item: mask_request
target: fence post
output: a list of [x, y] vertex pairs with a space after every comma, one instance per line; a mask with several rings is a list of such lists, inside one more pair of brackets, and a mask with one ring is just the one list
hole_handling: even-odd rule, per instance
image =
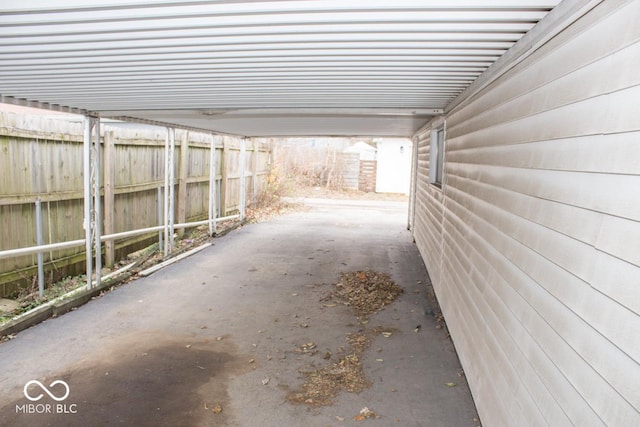
[[[114, 205], [115, 199], [115, 150], [114, 131], [109, 131], [104, 134], [104, 216], [104, 230], [106, 235], [115, 233], [115, 222], [114, 215], [115, 209]], [[115, 263], [115, 243], [112, 239], [105, 242], [105, 263], [107, 267], [112, 267]]]
[[[179, 179], [178, 177], [178, 198], [177, 202], [178, 206], [178, 218], [177, 220], [179, 224], [186, 222], [187, 183], [188, 173], [188, 161], [189, 139], [189, 135], [188, 131], [185, 131], [182, 136], [180, 148]], [[182, 228], [178, 230], [178, 237], [183, 237], [185, 230]]]

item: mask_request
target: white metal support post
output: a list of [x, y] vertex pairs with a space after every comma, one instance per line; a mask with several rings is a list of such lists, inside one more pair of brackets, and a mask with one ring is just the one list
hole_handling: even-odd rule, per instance
[[240, 155], [240, 198], [239, 205], [240, 221], [243, 221], [245, 218], [246, 190], [246, 138], [241, 138]]
[[167, 128], [165, 144], [165, 189], [164, 194], [165, 198], [164, 209], [165, 207], [164, 216], [165, 235], [164, 248], [164, 255], [166, 256], [173, 251], [174, 242], [173, 238], [174, 230], [174, 171], [175, 137], [175, 128]]
[[[41, 246], [43, 244], [42, 237], [41, 204], [41, 200], [38, 196], [35, 203], [36, 221], [36, 242], [37, 246]], [[41, 299], [44, 295], [44, 273], [43, 256], [43, 252], [39, 251], [37, 254], [37, 264], [39, 295]]]
[[210, 168], [209, 191], [209, 211], [208, 215], [209, 223], [209, 235], [212, 236], [216, 233], [216, 218], [217, 214], [216, 209], [216, 201], [217, 197], [216, 190], [216, 173], [217, 169], [216, 164], [216, 136], [211, 134], [210, 157]]
[[164, 222], [163, 217], [163, 198], [162, 187], [158, 187], [157, 192], [157, 210], [158, 226], [162, 227], [158, 232], [158, 239], [159, 251], [164, 252], [163, 243]]
[[100, 286], [102, 265], [101, 254], [101, 214], [100, 191], [101, 186], [100, 171], [100, 118], [85, 116], [85, 124], [83, 157], [84, 169], [84, 221], [86, 256], [86, 265], [87, 287], [92, 288], [93, 268], [93, 253], [95, 252], [95, 284]]
[[418, 153], [419, 144], [418, 142], [418, 138], [414, 138], [412, 141], [411, 173], [410, 182], [410, 193], [408, 214], [407, 225], [407, 230], [411, 230], [413, 236], [413, 231], [415, 216], [416, 197], [417, 185], [417, 175]]

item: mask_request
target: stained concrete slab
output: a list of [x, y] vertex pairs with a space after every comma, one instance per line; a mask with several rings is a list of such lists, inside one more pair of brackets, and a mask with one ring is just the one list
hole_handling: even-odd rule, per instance
[[[131, 282], [74, 311], [19, 333], [16, 338], [0, 345], [0, 425], [23, 426], [91, 425], [278, 426], [478, 426], [476, 411], [452, 343], [436, 315], [438, 310], [424, 265], [406, 228], [406, 203], [306, 200], [311, 210], [286, 215], [266, 223], [245, 226], [216, 241], [214, 246], [145, 278]], [[361, 360], [371, 387], [359, 394], [342, 392], [332, 406], [319, 407], [291, 404], [285, 396], [302, 385], [305, 372], [332, 363], [347, 346], [346, 335], [379, 326], [395, 330], [389, 338], [379, 334]], [[396, 302], [370, 318], [366, 326], [358, 322], [348, 306], [321, 303], [343, 271], [374, 270], [388, 273], [405, 291]], [[366, 406], [380, 417], [360, 422], [352, 420]], [[295, 350], [308, 341], [317, 344], [318, 354], [302, 354]], [[65, 381], [69, 388], [69, 397], [58, 402], [65, 388], [55, 380]], [[24, 389], [30, 380], [38, 380], [52, 393], [51, 397], [35, 383]], [[322, 357], [327, 351], [333, 354], [331, 361]], [[27, 399], [38, 395], [44, 394], [38, 402]], [[31, 408], [45, 413], [26, 413]]]

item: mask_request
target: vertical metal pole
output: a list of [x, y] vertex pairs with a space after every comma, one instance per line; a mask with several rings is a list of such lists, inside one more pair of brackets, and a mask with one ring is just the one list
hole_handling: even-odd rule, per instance
[[86, 258], [87, 287], [92, 288], [93, 266], [93, 250], [96, 256], [95, 263], [96, 284], [101, 284], [101, 269], [102, 265], [101, 254], [101, 216], [100, 189], [101, 185], [100, 172], [100, 123], [98, 118], [92, 117], [85, 117], [85, 127], [83, 153], [84, 175], [83, 179], [84, 193], [84, 219]]
[[102, 218], [101, 191], [101, 186], [102, 182], [101, 175], [101, 156], [100, 133], [100, 118], [94, 118], [94, 129], [92, 149], [93, 175], [93, 195], [94, 211], [92, 219], [93, 223], [94, 233], [95, 266], [96, 286], [100, 286], [101, 282], [102, 259], [101, 240]]
[[411, 230], [413, 235], [414, 220], [415, 214], [416, 197], [417, 181], [417, 173], [418, 153], [419, 143], [417, 138], [412, 140], [411, 172], [410, 183], [409, 205], [408, 209], [407, 230]]
[[223, 203], [223, 184], [222, 179], [216, 182], [217, 197], [216, 202], [216, 215], [219, 216], [224, 216], [222, 215]]
[[[163, 204], [162, 187], [158, 187], [157, 196], [157, 209], [158, 225], [161, 226], [163, 225]], [[158, 233], [158, 245], [159, 251], [163, 252], [163, 232], [161, 229]]]
[[164, 252], [164, 256], [168, 256], [168, 244], [169, 232], [168, 221], [169, 213], [168, 215], [169, 204], [168, 199], [169, 191], [169, 165], [168, 161], [169, 157], [169, 128], [167, 128], [165, 138], [165, 148], [164, 157], [165, 163], [164, 167], [165, 171], [164, 189], [165, 187], [164, 196], [164, 211], [163, 220], [165, 239]]
[[83, 180], [84, 202], [84, 216], [83, 227], [85, 231], [86, 272], [87, 287], [91, 288], [92, 272], [92, 240], [91, 217], [93, 208], [92, 204], [91, 189], [91, 132], [93, 123], [92, 118], [85, 116], [85, 124], [83, 148]]
[[209, 211], [208, 215], [209, 223], [209, 235], [213, 236], [216, 231], [216, 200], [217, 196], [216, 185], [216, 139], [214, 135], [211, 135], [210, 158], [210, 168], [209, 191]]
[[174, 198], [174, 160], [175, 138], [175, 129], [171, 128], [167, 128], [165, 144], [165, 208], [164, 217], [165, 235], [164, 256], [168, 255], [173, 250]]
[[169, 212], [169, 226], [170, 238], [167, 243], [170, 247], [170, 251], [173, 252], [174, 248], [174, 227], [175, 205], [175, 160], [174, 162], [175, 154], [175, 129], [170, 127], [169, 138], [170, 145], [169, 150], [170, 158], [169, 162], [170, 166], [169, 170], [170, 190], [169, 203], [170, 201]]
[[165, 181], [164, 188], [165, 186], [164, 197], [164, 231], [165, 235], [164, 256], [167, 256], [169, 251], [169, 208], [169, 166], [169, 128], [166, 129], [165, 148]]
[[[36, 245], [39, 246], [43, 245], [42, 238], [41, 210], [41, 200], [38, 198], [35, 203], [36, 219]], [[39, 296], [42, 298], [44, 295], [44, 275], [43, 256], [43, 252], [37, 252], [37, 264], [38, 278]]]
[[241, 142], [240, 151], [240, 204], [239, 202], [240, 219], [242, 222], [245, 218], [246, 191], [246, 179], [245, 175], [246, 171], [246, 139], [242, 138]]

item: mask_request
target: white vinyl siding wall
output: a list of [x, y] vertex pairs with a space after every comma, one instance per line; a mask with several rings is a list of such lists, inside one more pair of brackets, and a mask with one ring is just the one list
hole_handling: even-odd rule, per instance
[[429, 142], [431, 127], [418, 136], [414, 236], [424, 258], [473, 393], [481, 419], [486, 426], [597, 425], [640, 426], [640, 24], [640, 2], [611, 2], [606, 1], [487, 87], [446, 114], [446, 147], [443, 191], [429, 184]]

